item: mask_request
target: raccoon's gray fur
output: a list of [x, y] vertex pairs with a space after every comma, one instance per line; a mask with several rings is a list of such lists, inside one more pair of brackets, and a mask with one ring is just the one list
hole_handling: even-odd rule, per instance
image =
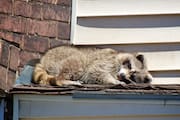
[[40, 63], [36, 65], [34, 70], [33, 77], [33, 82], [38, 84], [49, 85], [55, 85], [59, 86], [66, 85], [81, 85], [82, 83], [89, 84], [115, 84], [132, 83], [130, 82], [137, 83], [151, 83], [152, 77], [148, 71], [146, 65], [143, 55], [127, 53], [120, 53], [112, 49], [108, 48], [103, 49], [91, 48], [80, 48], [68, 46], [62, 46], [51, 49], [41, 58]]

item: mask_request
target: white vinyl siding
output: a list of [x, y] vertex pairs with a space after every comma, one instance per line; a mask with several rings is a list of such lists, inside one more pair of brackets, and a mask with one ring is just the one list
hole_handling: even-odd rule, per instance
[[180, 29], [180, 0], [143, 0], [139, 1], [135, 0], [73, 0], [72, 11], [72, 21], [71, 42], [74, 44], [79, 44], [83, 45], [92, 44], [117, 44], [150, 43], [161, 43], [180, 42], [180, 33], [179, 35]]
[[77, 8], [77, 16], [80, 17], [100, 16], [114, 16], [133, 15], [143, 15], [168, 14], [180, 14], [180, 1], [178, 0], [139, 0], [141, 1], [133, 0], [77, 0], [77, 4], [76, 2]]
[[120, 50], [131, 52], [139, 52], [145, 55], [148, 61], [148, 67], [155, 77], [154, 76], [153, 84], [180, 84], [180, 19], [180, 0], [140, 0], [142, 1], [134, 0], [72, 0], [72, 13], [71, 36], [71, 43], [75, 45], [90, 45], [111, 47]]

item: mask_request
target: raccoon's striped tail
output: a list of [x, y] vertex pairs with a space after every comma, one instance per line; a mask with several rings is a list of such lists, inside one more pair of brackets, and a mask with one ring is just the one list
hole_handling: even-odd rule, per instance
[[81, 86], [81, 85], [80, 81], [74, 81], [62, 79], [57, 80], [55, 76], [49, 75], [44, 68], [42, 64], [38, 63], [40, 64], [36, 64], [33, 75], [33, 80], [32, 82], [36, 84], [45, 85], [61, 86], [66, 85], [74, 85]]
[[34, 67], [33, 78], [32, 82], [36, 84], [47, 85], [49, 85], [51, 80], [53, 80], [54, 82], [55, 78], [55, 77], [51, 75], [48, 74], [44, 68], [42, 64], [38, 63], [40, 64], [36, 64], [35, 69]]

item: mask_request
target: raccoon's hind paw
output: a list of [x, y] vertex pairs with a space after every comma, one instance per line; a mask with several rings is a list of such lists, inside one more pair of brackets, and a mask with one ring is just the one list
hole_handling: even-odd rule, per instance
[[72, 83], [71, 81], [72, 85], [82, 86], [82, 82], [80, 81], [72, 81]]
[[56, 80], [55, 82], [57, 83], [54, 83], [58, 86], [61, 86], [66, 85], [64, 86], [71, 85], [82, 86], [81, 82], [80, 81], [76, 81], [66, 80]]

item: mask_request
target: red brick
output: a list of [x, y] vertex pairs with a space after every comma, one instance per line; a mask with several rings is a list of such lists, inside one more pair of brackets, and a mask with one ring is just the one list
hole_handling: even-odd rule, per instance
[[42, 53], [46, 51], [49, 47], [49, 42], [47, 38], [40, 37], [36, 36], [25, 36], [23, 40], [24, 41], [23, 48], [24, 50], [36, 52], [41, 52]]
[[12, 24], [13, 28], [12, 26], [13, 33], [14, 32], [26, 33], [26, 19], [21, 17], [18, 18], [18, 17], [14, 18], [13, 18], [12, 22], [13, 26]]
[[7, 67], [10, 67], [10, 69], [17, 70], [19, 63], [19, 53], [20, 49], [12, 45], [11, 45], [4, 41], [0, 41], [0, 64]]
[[40, 19], [41, 17], [41, 5], [37, 3], [33, 2], [34, 3], [22, 1], [15, 1], [14, 4], [14, 13], [15, 15], [19, 15], [27, 17], [38, 18]]
[[0, 64], [4, 66], [8, 66], [9, 54], [9, 44], [8, 43], [1, 40], [0, 43], [0, 50], [1, 48], [0, 53]]
[[17, 70], [17, 69], [19, 65], [19, 55], [20, 49], [12, 45], [11, 45], [4, 41], [0, 41], [0, 64], [7, 67], [11, 67], [9, 68], [13, 70]]
[[0, 63], [1, 65], [1, 60], [3, 51], [2, 47], [3, 49], [3, 44], [1, 40], [0, 41]]
[[10, 49], [10, 62], [9, 60], [10, 63], [9, 64], [11, 69], [14, 70], [18, 70], [18, 68], [20, 61], [20, 49], [14, 46], [11, 46]]
[[4, 15], [0, 15], [0, 21], [1, 19], [0, 25], [0, 29], [9, 30], [13, 29], [12, 28], [12, 23], [10, 22], [12, 22], [9, 18], [8, 16]]
[[44, 3], [56, 4], [68, 6], [71, 6], [71, 1], [73, 0], [36, 0]]
[[72, 2], [72, 0], [57, 0], [57, 4], [69, 6], [71, 6]]
[[70, 8], [68, 7], [57, 5], [45, 5], [42, 7], [43, 17], [45, 19], [49, 19], [63, 21], [69, 22], [70, 20]]
[[58, 25], [57, 27], [57, 22], [50, 21], [52, 22], [47, 21], [31, 20], [29, 20], [28, 23], [27, 28], [27, 32], [31, 34], [35, 34], [43, 36], [54, 37], [58, 36], [57, 35], [57, 29]]
[[70, 24], [66, 23], [59, 22], [58, 25], [58, 38], [65, 39], [67, 40], [68, 39], [69, 41], [70, 37]]
[[6, 68], [5, 68], [1, 66], [0, 67], [0, 77], [1, 75], [0, 80], [0, 88], [5, 90], [7, 86], [6, 83], [7, 85], [6, 76], [6, 70], [7, 72]]
[[5, 90], [7, 87], [7, 80], [6, 78], [7, 74], [6, 76], [7, 72], [6, 74], [7, 69], [1, 66], [0, 67], [0, 77], [1, 75], [0, 80], [0, 88]]
[[16, 32], [25, 33], [26, 31], [26, 19], [21, 17], [12, 16], [2, 15], [1, 13], [0, 18], [1, 22], [0, 23], [0, 29], [11, 31]]
[[32, 59], [40, 58], [40, 54], [26, 51], [21, 51], [20, 54], [20, 66], [25, 66], [23, 65], [27, 64], [28, 61]]
[[8, 32], [0, 31], [0, 38], [5, 40], [11, 42], [15, 43], [20, 44], [22, 39], [22, 35], [11, 32]]
[[11, 13], [12, 11], [12, 0], [0, 0], [0, 12], [5, 13]]
[[57, 2], [56, 1], [58, 0], [37, 0], [37, 1], [44, 3], [56, 4]]
[[53, 48], [59, 46], [65, 45], [69, 45], [70, 43], [70, 41], [66, 40], [59, 40], [51, 39], [50, 42], [50, 48]]
[[8, 73], [8, 79], [7, 86], [7, 90], [11, 89], [15, 83], [16, 77], [16, 73], [12, 71], [9, 70]]
[[13, 85], [15, 82], [16, 74], [14, 72], [10, 71], [6, 68], [2, 66], [0, 66], [0, 77], [1, 75], [0, 80], [0, 88], [5, 90], [9, 90]]

